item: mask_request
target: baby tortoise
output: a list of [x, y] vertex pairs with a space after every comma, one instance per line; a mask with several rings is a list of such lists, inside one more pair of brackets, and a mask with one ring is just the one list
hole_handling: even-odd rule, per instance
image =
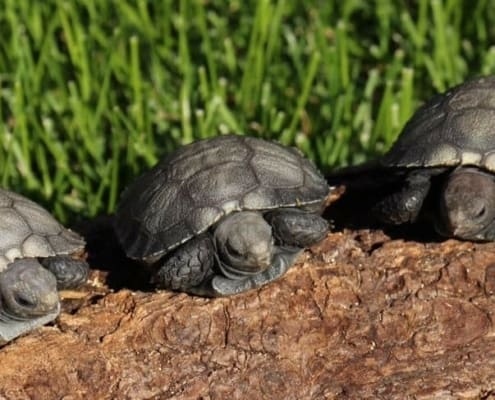
[[59, 315], [60, 307], [57, 289], [71, 288], [79, 285], [87, 279], [89, 267], [85, 260], [76, 258], [84, 252], [85, 242], [78, 234], [65, 228], [47, 211], [39, 205], [20, 195], [0, 188], [0, 344], [5, 343], [20, 335], [51, 321]]
[[345, 181], [350, 175], [354, 175], [354, 181], [366, 182], [366, 176], [373, 172], [376, 181], [380, 181], [382, 186], [367, 189], [371, 197], [379, 197], [372, 208], [372, 212], [380, 222], [395, 225], [416, 221], [420, 215], [432, 219], [436, 232], [446, 237], [455, 237], [466, 240], [487, 241], [495, 238], [495, 77], [482, 77], [462, 84], [432, 98], [419, 109], [408, 122], [392, 147], [380, 160], [371, 164], [348, 168], [331, 174], [329, 182], [335, 184]]
[[283, 275], [294, 262], [302, 249], [321, 240], [328, 233], [328, 222], [320, 216], [331, 189], [318, 169], [297, 150], [270, 141], [249, 137], [226, 135], [189, 144], [168, 155], [152, 169], [136, 179], [122, 196], [115, 218], [115, 230], [120, 242], [128, 257], [138, 260], [151, 267], [153, 283], [160, 287], [207, 296], [221, 296], [232, 295], [261, 286]]

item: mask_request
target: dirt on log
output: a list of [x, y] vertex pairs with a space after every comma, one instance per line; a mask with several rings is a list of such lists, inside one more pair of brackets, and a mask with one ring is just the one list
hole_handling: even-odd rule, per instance
[[113, 271], [95, 270], [90, 285], [77, 292], [65, 293], [64, 311], [53, 325], [41, 328], [12, 342], [0, 349], [0, 399], [351, 399], [366, 398], [389, 399], [480, 399], [495, 396], [495, 333], [492, 320], [495, 310], [495, 243], [476, 244], [451, 240], [435, 243], [390, 238], [381, 231], [347, 230], [330, 234], [323, 242], [304, 253], [297, 264], [280, 280], [263, 288], [230, 298], [206, 299], [143, 287], [136, 269], [122, 265]]

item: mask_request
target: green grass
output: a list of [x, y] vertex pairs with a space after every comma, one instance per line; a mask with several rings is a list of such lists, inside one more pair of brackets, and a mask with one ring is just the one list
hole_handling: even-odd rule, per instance
[[276, 139], [299, 147], [323, 169], [360, 162], [385, 152], [417, 106], [434, 93], [478, 74], [495, 74], [495, 8], [489, 0], [468, 1], [452, 0], [401, 0], [249, 1], [193, 0], [189, 1], [99, 0], [48, 0], [40, 1], [4, 0], [0, 9], [0, 157], [1, 185], [21, 192], [41, 202], [64, 222], [113, 211], [121, 190], [136, 175], [153, 164], [164, 154], [196, 139], [230, 132]]

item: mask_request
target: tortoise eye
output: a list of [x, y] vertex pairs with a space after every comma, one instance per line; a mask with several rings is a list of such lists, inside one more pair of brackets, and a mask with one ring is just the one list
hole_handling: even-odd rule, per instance
[[22, 294], [16, 294], [14, 297], [15, 302], [20, 306], [26, 308], [35, 308], [36, 306], [37, 305], [35, 301], [34, 301], [28, 297], [27, 297]]
[[240, 256], [241, 254], [238, 250], [238, 249], [233, 246], [232, 245], [228, 240], [226, 244], [226, 248], [228, 252], [228, 253], [234, 256]]
[[486, 211], [486, 207], [483, 205], [480, 209], [476, 214], [476, 217], [479, 218], [483, 217], [485, 215]]

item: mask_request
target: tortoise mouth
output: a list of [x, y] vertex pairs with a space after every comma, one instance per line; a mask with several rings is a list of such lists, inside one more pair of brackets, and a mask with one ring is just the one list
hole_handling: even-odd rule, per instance
[[224, 276], [230, 279], [237, 280], [243, 279], [250, 276], [256, 275], [268, 269], [271, 265], [271, 259], [261, 260], [255, 265], [251, 267], [247, 266], [239, 267], [240, 266], [233, 267], [223, 262], [219, 261], [218, 265], [220, 269]]
[[16, 315], [12, 315], [7, 312], [0, 311], [0, 346], [15, 338], [27, 333], [46, 324], [51, 322], [56, 319], [60, 312], [60, 307], [57, 307], [54, 311], [42, 316], [27, 318], [21, 318]]
[[37, 317], [35, 316], [31, 316], [31, 317], [19, 315], [20, 314], [15, 313], [8, 309], [4, 308], [3, 307], [0, 311], [0, 322], [9, 323], [15, 322], [26, 321], [32, 319]]

